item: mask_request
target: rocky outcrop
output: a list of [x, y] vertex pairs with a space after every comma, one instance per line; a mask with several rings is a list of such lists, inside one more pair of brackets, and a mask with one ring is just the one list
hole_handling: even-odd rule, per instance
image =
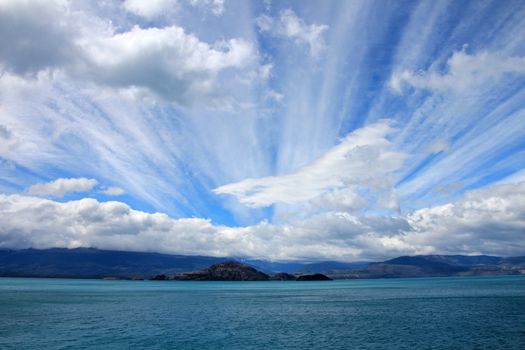
[[293, 274], [286, 273], [282, 272], [284, 273], [279, 273], [275, 274], [270, 277], [270, 280], [287, 281], [291, 281], [296, 280], [296, 276], [292, 275]]
[[317, 273], [319, 274], [305, 275], [300, 276], [295, 280], [300, 281], [331, 281], [332, 279], [327, 276], [323, 274]]
[[266, 274], [251, 267], [235, 261], [226, 261], [228, 262], [219, 263], [199, 271], [180, 274], [175, 276], [173, 279], [177, 280], [186, 281], [190, 280], [197, 281], [264, 281], [269, 280], [269, 276]]

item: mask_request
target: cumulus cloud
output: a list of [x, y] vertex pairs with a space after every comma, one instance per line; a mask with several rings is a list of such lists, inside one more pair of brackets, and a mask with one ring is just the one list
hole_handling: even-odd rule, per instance
[[458, 201], [435, 207], [421, 209], [405, 216], [356, 216], [343, 212], [328, 212], [280, 225], [263, 222], [256, 225], [243, 227], [230, 227], [212, 224], [209, 220], [194, 218], [175, 219], [161, 213], [150, 213], [134, 210], [122, 202], [100, 202], [90, 198], [62, 203], [47, 199], [18, 195], [0, 195], [0, 247], [7, 248], [93, 247], [112, 249], [221, 256], [254, 257], [279, 260], [290, 259], [335, 259], [342, 260], [381, 259], [406, 254], [428, 254], [433, 253], [518, 255], [525, 251], [525, 182], [517, 184], [500, 185], [470, 192]]
[[328, 28], [328, 25], [306, 24], [303, 19], [298, 17], [293, 10], [289, 9], [280, 12], [279, 18], [273, 18], [267, 15], [263, 15], [257, 18], [256, 22], [261, 32], [265, 32], [272, 36], [289, 39], [300, 45], [307, 45], [312, 56], [316, 57], [324, 50], [325, 46], [323, 35]]
[[276, 225], [265, 222], [245, 227], [230, 227], [212, 224], [209, 220], [194, 218], [174, 219], [160, 213], [152, 214], [134, 210], [122, 202], [99, 202], [94, 199], [85, 199], [63, 203], [45, 199], [16, 195], [0, 195], [0, 247], [16, 248], [85, 247], [97, 247], [103, 249], [112, 249], [220, 256], [255, 257], [280, 260], [287, 259], [330, 259], [353, 260], [400, 252], [414, 252], [418, 249], [394, 237], [409, 227], [403, 218], [358, 218], [345, 213], [327, 213], [285, 225]]
[[243, 69], [258, 62], [256, 51], [250, 43], [240, 39], [232, 39], [210, 45], [201, 41], [195, 35], [186, 33], [184, 29], [176, 26], [144, 29], [135, 26], [130, 31], [87, 41], [82, 47], [85, 54], [85, 64], [80, 66], [76, 73], [107, 85], [123, 88], [130, 87], [144, 88], [170, 100], [184, 104], [199, 97], [207, 97], [212, 98], [219, 93], [220, 89], [216, 80], [218, 74], [227, 69]]
[[26, 190], [27, 194], [37, 196], [43, 196], [62, 197], [69, 193], [82, 192], [87, 192], [91, 190], [96, 186], [98, 182], [94, 179], [90, 179], [81, 177], [83, 178], [60, 178], [50, 182], [36, 184], [31, 186]]
[[451, 91], [458, 92], [467, 92], [472, 89], [483, 88], [487, 86], [493, 86], [501, 81], [504, 77], [508, 76], [525, 75], [525, 57], [507, 57], [496, 53], [486, 52], [482, 52], [470, 55], [463, 50], [454, 53], [447, 62], [447, 68], [446, 72], [440, 72], [435, 69], [429, 69], [428, 71], [416, 72], [405, 70], [395, 72], [392, 76], [389, 82], [390, 88], [397, 93], [402, 94], [406, 85], [418, 89], [425, 89], [443, 92]]
[[[251, 74], [259, 68], [258, 52], [250, 42], [239, 38], [221, 40], [214, 43], [207, 43], [176, 25], [160, 28], [142, 28], [135, 26], [126, 31], [119, 30], [110, 23], [79, 10], [73, 11], [67, 1], [15, 1], [1, 0], [0, 5], [0, 68], [15, 74], [33, 76], [42, 71], [60, 71], [80, 81], [91, 81], [105, 86], [151, 94], [182, 105], [187, 105], [197, 101], [212, 105], [220, 105], [227, 92], [219, 79], [222, 73], [237, 72], [242, 76]], [[121, 6], [130, 11], [148, 17], [166, 11], [166, 6], [173, 6], [172, 2], [156, 0], [152, 1], [127, 1]], [[212, 3], [219, 8], [222, 3]]]
[[311, 200], [310, 204], [315, 208], [324, 210], [328, 209], [342, 212], [353, 211], [365, 207], [367, 204], [367, 199], [358, 194], [359, 190], [355, 188], [348, 187], [340, 190], [329, 191], [318, 196]]
[[250, 179], [218, 187], [213, 191], [217, 194], [233, 195], [243, 204], [253, 207], [263, 207], [278, 203], [290, 204], [311, 201], [325, 203], [329, 201], [340, 200], [342, 205], [348, 207], [359, 207], [363, 201], [355, 190], [359, 186], [371, 190], [380, 192], [389, 190], [388, 174], [399, 168], [406, 156], [403, 152], [394, 151], [391, 143], [386, 136], [394, 131], [387, 121], [382, 121], [357, 130], [348, 135], [337, 145], [316, 160], [293, 173], [284, 175]]
[[520, 183], [499, 185], [472, 191], [456, 202], [430, 208], [419, 209], [406, 218], [414, 230], [406, 239], [420, 246], [428, 246], [429, 250], [436, 252], [453, 253], [487, 253], [499, 255], [513, 255], [522, 254], [525, 250], [525, 181]]
[[33, 1], [25, 0], [0, 0], [0, 68], [20, 75], [33, 75], [44, 69], [59, 67], [64, 65], [77, 54], [74, 39], [77, 32], [71, 25], [66, 2], [59, 0], [37, 0]]
[[125, 194], [125, 190], [119, 187], [108, 187], [102, 192], [106, 195], [113, 196], [117, 196]]

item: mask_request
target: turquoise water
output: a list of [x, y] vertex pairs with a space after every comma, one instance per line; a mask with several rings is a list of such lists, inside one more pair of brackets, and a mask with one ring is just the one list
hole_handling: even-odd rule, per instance
[[170, 282], [0, 278], [0, 349], [525, 349], [525, 276], [506, 277], [361, 280], [322, 282]]

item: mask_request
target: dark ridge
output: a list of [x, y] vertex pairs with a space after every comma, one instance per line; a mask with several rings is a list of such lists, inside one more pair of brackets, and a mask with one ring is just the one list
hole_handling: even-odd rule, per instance
[[365, 269], [353, 271], [347, 271], [344, 278], [383, 278], [428, 277], [465, 276], [513, 275], [525, 273], [525, 258], [519, 257], [504, 258], [484, 255], [473, 256], [453, 255], [422, 255], [418, 256], [402, 256], [379, 263], [372, 263]]
[[440, 259], [437, 259], [432, 256], [404, 256], [400, 257], [386, 261], [384, 264], [397, 265], [412, 266], [416, 266], [424, 272], [422, 273], [434, 273], [438, 274], [440, 273], [447, 274], [460, 272], [468, 270], [466, 267], [460, 266], [455, 265], [445, 262]]
[[317, 273], [319, 274], [306, 275], [302, 275], [298, 277], [297, 277], [296, 281], [330, 281], [333, 279], [323, 274]]
[[345, 262], [331, 261], [309, 262], [299, 262], [295, 261], [287, 262], [281, 262], [247, 259], [240, 259], [240, 261], [259, 270], [269, 273], [277, 273], [281, 272], [290, 273], [302, 273], [306, 274], [321, 273], [325, 273], [331, 271], [346, 270], [363, 269], [368, 266], [369, 262]]
[[42, 250], [33, 249], [15, 250], [0, 250], [0, 276], [9, 277], [51, 277], [74, 278], [101, 278], [108, 277], [131, 278], [146, 278], [153, 275], [162, 274], [173, 274], [201, 269], [216, 263], [227, 260], [227, 258], [220, 258], [201, 256], [193, 256], [173, 255], [156, 253], [100, 250], [92, 248], [79, 248], [73, 249], [54, 248]]
[[424, 265], [429, 266], [440, 263], [458, 266], [470, 266], [484, 264], [498, 264], [504, 259], [500, 257], [482, 255], [476, 256], [450, 255], [426, 255], [424, 256], [401, 256], [384, 262], [387, 263], [405, 265], [412, 265], [416, 264], [420, 266]]

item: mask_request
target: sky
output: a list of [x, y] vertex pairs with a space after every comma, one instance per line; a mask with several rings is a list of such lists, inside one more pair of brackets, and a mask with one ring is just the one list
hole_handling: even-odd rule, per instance
[[415, 254], [458, 254], [525, 255], [525, 2], [520, 0], [470, 1], [372, 1], [127, 0], [123, 1], [0, 0], [0, 248], [86, 247], [179, 254], [262, 258], [272, 260], [311, 260], [368, 261]]

